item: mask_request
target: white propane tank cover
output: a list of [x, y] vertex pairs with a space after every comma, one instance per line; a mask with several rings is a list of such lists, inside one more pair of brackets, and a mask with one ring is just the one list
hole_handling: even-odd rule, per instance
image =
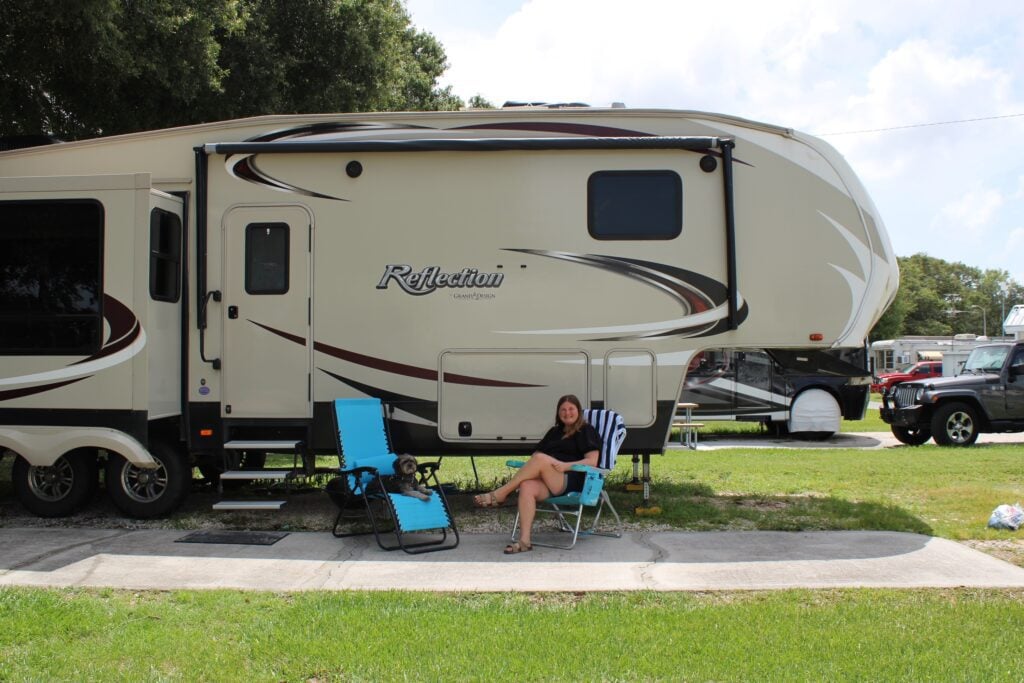
[[798, 395], [792, 404], [788, 426], [790, 432], [824, 432], [835, 433], [839, 431], [841, 415], [839, 406], [833, 396], [823, 389], [808, 389]]

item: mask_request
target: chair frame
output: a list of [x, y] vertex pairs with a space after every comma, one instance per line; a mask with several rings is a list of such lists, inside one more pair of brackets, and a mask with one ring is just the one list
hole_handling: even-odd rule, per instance
[[[612, 425], [602, 447], [600, 464], [607, 467], [592, 467], [578, 464], [572, 466], [571, 470], [587, 473], [589, 482], [584, 488], [584, 492], [576, 492], [550, 497], [538, 503], [537, 513], [553, 514], [558, 521], [558, 530], [572, 533], [571, 541], [566, 544], [549, 543], [533, 540], [533, 545], [563, 549], [572, 549], [581, 535], [590, 535], [620, 538], [623, 532], [621, 519], [604, 488], [604, 481], [614, 466], [618, 451], [627, 433], [619, 415], [607, 409], [614, 416]], [[599, 526], [605, 505], [616, 519], [612, 530], [601, 530]], [[584, 511], [588, 507], [595, 507], [594, 518], [589, 526], [581, 529]], [[511, 534], [512, 541], [519, 541], [520, 515], [517, 511]], [[587, 486], [593, 486], [596, 479], [600, 488], [595, 498], [587, 495]], [[514, 468], [522, 467], [526, 462], [511, 460], [505, 464]], [[598, 409], [588, 409], [584, 412], [587, 422]], [[567, 517], [576, 519], [574, 524], [567, 521]]]
[[[332, 536], [343, 538], [373, 534], [379, 547], [388, 551], [400, 549], [409, 554], [417, 554], [452, 549], [458, 546], [460, 538], [447, 498], [436, 474], [439, 462], [419, 463], [417, 470], [417, 477], [420, 484], [428, 486], [439, 499], [446, 515], [449, 527], [432, 529], [440, 534], [440, 538], [408, 543], [405, 535], [422, 533], [428, 529], [403, 530], [399, 521], [399, 515], [393, 496], [401, 496], [386, 490], [384, 477], [392, 475], [386, 473], [382, 474], [376, 466], [358, 466], [346, 470], [343, 465], [339, 470], [341, 481], [341, 500], [336, 500], [339, 510], [332, 529]], [[357, 499], [362, 501], [365, 514], [371, 526], [371, 531], [340, 532], [340, 527], [346, 511], [352, 501]], [[337, 405], [334, 414], [339, 456], [344, 462], [343, 436], [337, 421]], [[384, 433], [388, 451], [386, 455], [397, 457], [391, 450], [391, 441], [382, 409], [381, 418], [384, 422]], [[381, 535], [395, 533], [397, 543], [386, 544]], [[380, 515], [374, 513], [375, 504], [383, 508]], [[449, 528], [455, 541], [449, 541]], [[355, 487], [349, 484], [356, 481]]]

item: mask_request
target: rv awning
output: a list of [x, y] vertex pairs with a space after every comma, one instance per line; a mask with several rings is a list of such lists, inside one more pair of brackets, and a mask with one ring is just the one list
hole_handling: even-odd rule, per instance
[[721, 146], [722, 138], [709, 137], [645, 136], [641, 137], [577, 137], [523, 138], [449, 138], [382, 140], [332, 140], [304, 141], [290, 140], [255, 142], [208, 143], [201, 148], [208, 154], [320, 153], [347, 152], [479, 151], [483, 152], [504, 151], [672, 149], [692, 151], [706, 151]]

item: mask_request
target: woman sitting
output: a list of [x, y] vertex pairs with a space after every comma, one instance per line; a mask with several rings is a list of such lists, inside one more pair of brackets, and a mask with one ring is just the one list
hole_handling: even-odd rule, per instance
[[518, 508], [521, 525], [520, 539], [508, 545], [504, 551], [506, 555], [532, 550], [531, 533], [538, 503], [550, 497], [582, 490], [586, 474], [570, 470], [575, 463], [597, 467], [602, 442], [595, 429], [584, 420], [581, 403], [575, 395], [566, 395], [557, 400], [556, 423], [545, 435], [530, 458], [507, 483], [493, 491], [473, 497], [477, 507], [496, 507], [502, 504], [510, 494], [518, 490]]

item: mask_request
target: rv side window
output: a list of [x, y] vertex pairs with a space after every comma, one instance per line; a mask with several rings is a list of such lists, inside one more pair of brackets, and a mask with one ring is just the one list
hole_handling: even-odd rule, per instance
[[0, 201], [0, 352], [9, 354], [44, 355], [81, 355], [95, 353], [100, 348], [102, 328], [102, 260], [104, 212], [101, 203], [90, 200], [58, 200], [54, 201]]
[[629, 240], [646, 239], [672, 239], [682, 233], [682, 182], [680, 176], [672, 171], [601, 171], [591, 175], [588, 181], [588, 230], [593, 237], [599, 239]]
[[153, 209], [151, 213], [150, 226], [150, 297], [155, 300], [175, 303], [180, 297], [181, 224], [181, 220], [177, 215], [161, 209]]
[[245, 257], [245, 291], [250, 294], [285, 294], [289, 288], [289, 226], [284, 223], [253, 223], [246, 226]]

